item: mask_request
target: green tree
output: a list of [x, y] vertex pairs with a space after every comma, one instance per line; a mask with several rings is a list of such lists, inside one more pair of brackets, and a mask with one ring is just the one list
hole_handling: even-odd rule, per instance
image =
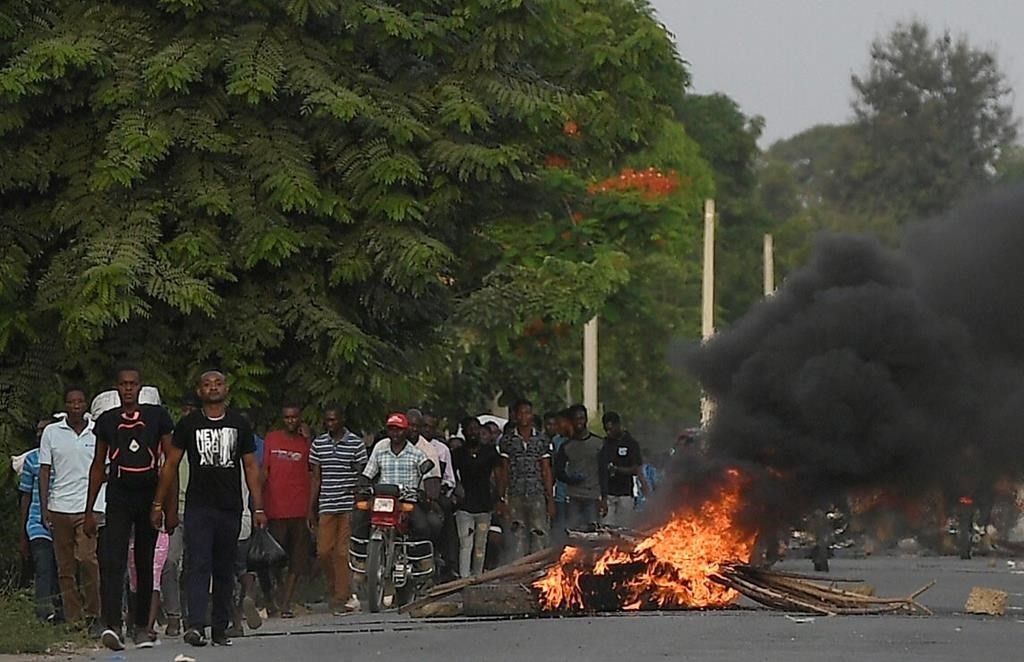
[[965, 37], [954, 38], [948, 30], [934, 39], [926, 24], [916, 21], [898, 25], [883, 39], [876, 40], [871, 47], [871, 61], [865, 74], [851, 77], [855, 93], [854, 112], [866, 152], [854, 169], [853, 203], [869, 213], [892, 213], [901, 221], [914, 220], [940, 213], [967, 195], [990, 185], [995, 165], [1001, 153], [1013, 143], [1017, 133], [1017, 123], [1012, 114], [1012, 91], [992, 52], [972, 47]]
[[[389, 12], [372, 3], [308, 6], [237, 2], [218, 7], [169, 2], [164, 8], [54, 6], [50, 24], [11, 17], [3, 70], [5, 157], [3, 194], [12, 204], [3, 221], [22, 232], [8, 233], [5, 289], [12, 313], [4, 317], [4, 373], [10, 380], [9, 422], [26, 423], [33, 413], [21, 407], [42, 400], [53, 407], [61, 379], [83, 380], [94, 389], [105, 383], [114, 360], [133, 359], [170, 397], [181, 391], [202, 365], [222, 365], [232, 373], [237, 400], [259, 405], [296, 389], [319, 400], [345, 398], [367, 413], [386, 401], [418, 398], [446, 375], [452, 355], [471, 342], [506, 344], [471, 319], [480, 302], [528, 281], [536, 309], [557, 308], [564, 325], [586, 319], [629, 277], [618, 241], [641, 248], [666, 239], [617, 213], [612, 230], [590, 220], [575, 231], [584, 250], [556, 256], [551, 220], [564, 216], [565, 185], [535, 169], [554, 145], [579, 164], [575, 195], [598, 173], [613, 173], [658, 130], [687, 78], [674, 48], [644, 2], [599, 2], [579, 7], [550, 2], [524, 13], [517, 3], [503, 3], [497, 13], [471, 4], [448, 16], [417, 11], [417, 3]], [[493, 267], [510, 229], [531, 240]], [[515, 314], [519, 328], [532, 319], [525, 308]], [[582, 128], [582, 137], [565, 130], [569, 122]]]

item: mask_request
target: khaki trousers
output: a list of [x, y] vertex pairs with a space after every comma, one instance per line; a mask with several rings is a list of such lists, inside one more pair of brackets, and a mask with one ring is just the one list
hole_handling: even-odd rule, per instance
[[317, 542], [317, 556], [322, 566], [331, 592], [333, 607], [341, 607], [351, 598], [351, 576], [348, 557], [351, 532], [351, 524], [350, 513], [319, 514]]
[[[88, 618], [98, 618], [100, 609], [100, 585], [96, 538], [91, 538], [84, 533], [84, 514], [51, 513], [53, 541], [65, 617], [70, 624], [79, 621], [83, 614], [84, 602], [84, 616]], [[80, 570], [82, 580], [80, 599], [75, 572]]]

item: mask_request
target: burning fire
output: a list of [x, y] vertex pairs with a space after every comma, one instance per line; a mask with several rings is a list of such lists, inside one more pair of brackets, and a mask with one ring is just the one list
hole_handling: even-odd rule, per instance
[[756, 534], [740, 530], [734, 523], [741, 506], [742, 476], [737, 470], [728, 470], [724, 488], [719, 495], [695, 508], [683, 509], [674, 513], [670, 521], [629, 550], [614, 547], [601, 551], [598, 557], [579, 547], [567, 546], [558, 563], [533, 585], [540, 591], [541, 607], [546, 610], [569, 610], [689, 608], [724, 607], [737, 599], [740, 594], [709, 579], [724, 563], [749, 561]]

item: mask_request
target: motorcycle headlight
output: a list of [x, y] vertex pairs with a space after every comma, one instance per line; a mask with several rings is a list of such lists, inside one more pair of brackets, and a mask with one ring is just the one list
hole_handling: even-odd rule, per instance
[[372, 508], [373, 512], [379, 512], [392, 513], [395, 509], [395, 501], [393, 498], [383, 497], [375, 497], [373, 501], [373, 506]]

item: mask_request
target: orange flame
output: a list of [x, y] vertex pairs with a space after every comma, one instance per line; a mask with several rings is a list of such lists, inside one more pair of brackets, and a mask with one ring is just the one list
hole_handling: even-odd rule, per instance
[[726, 486], [716, 498], [705, 502], [698, 507], [676, 511], [669, 522], [628, 551], [615, 546], [605, 550], [595, 560], [579, 547], [565, 547], [558, 564], [533, 584], [539, 591], [542, 609], [578, 611], [594, 609], [593, 598], [584, 584], [591, 579], [606, 586], [615, 597], [620, 609], [699, 608], [728, 606], [740, 595], [710, 580], [725, 562], [748, 561], [756, 536], [735, 526], [735, 519], [741, 507], [742, 477], [737, 470], [728, 470]]

